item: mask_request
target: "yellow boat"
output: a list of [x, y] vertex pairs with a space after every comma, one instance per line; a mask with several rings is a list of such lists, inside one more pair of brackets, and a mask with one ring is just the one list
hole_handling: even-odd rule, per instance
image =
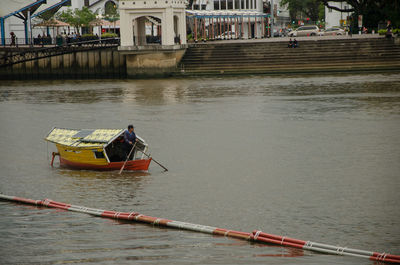
[[[55, 156], [59, 156], [60, 166], [79, 169], [100, 170], [120, 170], [124, 163], [126, 155], [123, 146], [124, 129], [74, 129], [58, 128], [54, 127], [48, 134], [44, 140], [54, 143], [56, 145], [58, 152], [53, 154], [51, 165], [53, 165]], [[145, 157], [148, 147], [147, 143], [141, 137], [137, 136], [138, 140], [130, 158], [125, 165], [124, 170], [147, 171], [151, 161], [151, 157]]]

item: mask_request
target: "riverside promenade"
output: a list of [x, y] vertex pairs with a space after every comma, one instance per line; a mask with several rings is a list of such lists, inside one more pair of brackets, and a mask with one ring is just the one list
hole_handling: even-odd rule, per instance
[[[219, 40], [189, 44], [182, 59], [177, 60], [176, 67], [161, 70], [163, 77], [174, 76], [180, 77], [204, 75], [229, 75], [252, 74], [265, 74], [270, 75], [285, 74], [357, 73], [370, 72], [383, 73], [390, 72], [400, 72], [400, 45], [393, 39], [386, 39], [380, 35], [366, 35], [340, 36], [325, 36], [303, 37], [296, 38], [299, 48], [288, 48], [289, 38], [285, 37], [264, 39], [238, 40]], [[42, 47], [0, 47], [0, 79], [76, 79], [99, 78], [146, 78], [160, 76], [149, 70], [138, 68], [138, 72], [132, 76], [128, 73], [127, 55], [117, 49], [117, 44], [101, 46], [97, 44], [91, 46], [51, 47], [44, 51]], [[11, 53], [16, 58], [22, 58], [21, 62], [15, 62], [11, 65], [1, 65]], [[156, 48], [162, 45], [150, 44], [148, 48]], [[37, 57], [40, 52], [44, 54], [41, 58]], [[55, 49], [51, 54], [50, 49]], [[28, 54], [29, 59], [25, 60]]]
[[299, 48], [288, 48], [289, 37], [264, 39], [215, 41], [190, 44], [188, 49], [180, 64], [180, 75], [222, 75], [253, 74], [292, 74], [370, 72], [385, 72], [400, 71], [400, 45], [395, 43], [394, 39], [387, 39], [377, 35], [329, 36], [305, 37], [296, 38]]

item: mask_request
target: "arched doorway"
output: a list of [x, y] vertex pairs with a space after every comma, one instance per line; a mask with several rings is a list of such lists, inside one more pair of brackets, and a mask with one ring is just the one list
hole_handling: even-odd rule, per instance
[[134, 19], [132, 24], [133, 26], [133, 44], [136, 46], [141, 46], [151, 44], [161, 44], [162, 30], [162, 26], [161, 19], [157, 17], [153, 16], [148, 16], [144, 15]]

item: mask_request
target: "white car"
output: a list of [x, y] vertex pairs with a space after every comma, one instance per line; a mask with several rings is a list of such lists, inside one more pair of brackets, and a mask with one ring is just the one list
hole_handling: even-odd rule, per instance
[[236, 33], [232, 31], [231, 32], [227, 31], [222, 34], [214, 37], [216, 38], [214, 39], [221, 40], [232, 39], [236, 39]]
[[287, 35], [290, 37], [308, 36], [315, 36], [319, 35], [320, 31], [318, 27], [319, 26], [313, 25], [309, 26], [302, 26], [293, 31], [292, 31]]
[[343, 29], [339, 28], [329, 28], [319, 34], [322, 36], [335, 35], [345, 35], [345, 31]]

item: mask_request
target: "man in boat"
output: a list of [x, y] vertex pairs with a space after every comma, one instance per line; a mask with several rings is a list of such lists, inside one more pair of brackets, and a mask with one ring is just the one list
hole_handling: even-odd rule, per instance
[[[126, 131], [125, 129], [124, 136], [124, 142], [125, 160], [126, 160], [133, 146], [137, 140], [136, 136], [134, 132], [134, 128], [133, 125], [128, 125], [128, 127]], [[133, 152], [133, 150], [129, 159], [132, 159]]]

